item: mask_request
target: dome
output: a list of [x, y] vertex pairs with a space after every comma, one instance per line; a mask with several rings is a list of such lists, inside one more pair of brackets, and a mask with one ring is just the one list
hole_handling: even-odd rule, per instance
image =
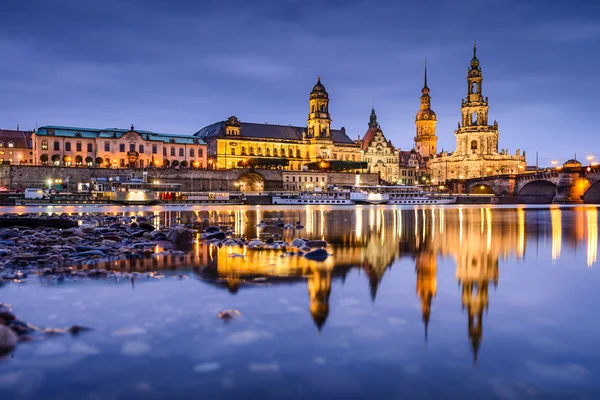
[[567, 160], [563, 165], [563, 167], [568, 168], [578, 168], [582, 166], [581, 162], [575, 159], [569, 159], [571, 160]]
[[473, 50], [473, 57], [470, 64], [471, 68], [476, 70], [479, 69], [479, 61], [476, 54], [477, 48], [476, 50], [476, 45], [474, 45]]
[[417, 121], [422, 120], [436, 120], [436, 115], [434, 111], [430, 109], [425, 109], [427, 110], [421, 110], [417, 113], [416, 118]]
[[318, 81], [314, 86], [312, 90], [312, 94], [313, 93], [321, 92], [326, 93], [326, 90], [323, 84], [321, 84], [320, 79], [320, 77], [318, 77]]

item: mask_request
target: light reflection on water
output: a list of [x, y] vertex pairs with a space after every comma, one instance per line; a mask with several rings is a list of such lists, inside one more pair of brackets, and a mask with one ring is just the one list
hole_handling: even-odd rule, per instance
[[[273, 250], [256, 251], [196, 243], [189, 253], [100, 264], [106, 269], [131, 272], [162, 271], [167, 275], [183, 273], [192, 279], [142, 282], [131, 289], [127, 284], [95, 282], [57, 285], [44, 281], [0, 289], [4, 301], [14, 304], [19, 316], [40, 324], [77, 323], [93, 326], [95, 331], [76, 340], [93, 348], [76, 363], [112, 377], [119, 390], [100, 387], [82, 370], [73, 366], [37, 366], [49, 352], [59, 360], [74, 352], [71, 338], [21, 345], [13, 359], [0, 364], [0, 394], [4, 377], [22, 373], [44, 374], [35, 385], [24, 378], [27, 397], [57, 389], [49, 378], [68, 372], [87, 383], [80, 387], [81, 393], [132, 398], [191, 397], [199, 388], [215, 397], [324, 397], [410, 396], [466, 398], [462, 392], [477, 393], [479, 398], [560, 398], [561, 394], [593, 395], [600, 387], [593, 377], [600, 372], [600, 355], [588, 351], [600, 333], [600, 324], [587, 318], [597, 302], [600, 279], [597, 272], [598, 212], [596, 207], [550, 207], [444, 207], [422, 208], [362, 207], [337, 209], [324, 207], [176, 209], [144, 208], [118, 211], [116, 215], [158, 215], [159, 224], [194, 223], [201, 227], [217, 224], [230, 226], [245, 238], [266, 237], [257, 224], [262, 220], [300, 221], [306, 229], [298, 231], [270, 229], [289, 241], [296, 237], [328, 240], [331, 256], [322, 264]], [[240, 309], [244, 316], [228, 325], [216, 319], [216, 312], [231, 307]], [[144, 334], [120, 337], [119, 329], [143, 326]], [[120, 360], [123, 364], [109, 363], [129, 377], [105, 371], [107, 357]], [[436, 376], [440, 386], [428, 387], [428, 373]], [[140, 358], [145, 362], [136, 373], [129, 370]], [[149, 381], [150, 394], [138, 383]], [[457, 389], [456, 394], [448, 395], [448, 388]], [[181, 385], [174, 389], [173, 378]]]

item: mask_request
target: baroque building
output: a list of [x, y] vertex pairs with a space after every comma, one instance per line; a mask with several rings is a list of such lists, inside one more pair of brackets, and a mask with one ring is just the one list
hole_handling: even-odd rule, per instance
[[164, 134], [134, 129], [133, 125], [128, 129], [101, 129], [55, 126], [43, 126], [32, 134], [32, 149], [35, 165], [50, 165], [68, 167], [138, 168], [152, 167], [178, 167], [205, 168], [207, 159], [206, 144], [200, 139], [191, 135]]
[[437, 145], [436, 126], [437, 119], [435, 113], [431, 108], [431, 98], [429, 94], [429, 89], [427, 83], [427, 70], [425, 64], [424, 84], [422, 91], [422, 95], [420, 99], [420, 109], [416, 115], [415, 123], [416, 125], [415, 148], [417, 152], [421, 157], [426, 159], [436, 154]]
[[32, 148], [32, 131], [20, 131], [17, 126], [17, 130], [8, 130], [0, 129], [0, 164], [7, 163], [15, 165], [34, 165], [34, 160]]
[[361, 161], [367, 162], [367, 172], [377, 174], [379, 174], [380, 179], [391, 184], [397, 184], [400, 178], [399, 171], [399, 150], [394, 148], [392, 142], [386, 139], [378, 123], [374, 107], [373, 106], [371, 113], [367, 131], [362, 139], [359, 137], [357, 143], [361, 148]]
[[329, 96], [319, 77], [310, 94], [308, 119], [306, 127], [241, 122], [236, 116], [231, 116], [227, 120], [214, 123], [203, 128], [193, 135], [207, 142], [209, 163], [215, 169], [243, 168], [255, 162], [259, 162], [282, 165], [291, 170], [301, 170], [306, 164], [336, 160], [360, 162], [360, 147], [348, 137], [344, 128], [337, 130], [331, 128], [331, 117], [329, 111]]
[[464, 179], [492, 175], [521, 173], [525, 167], [525, 152], [522, 156], [517, 148], [516, 155], [510, 155], [507, 150], [498, 148], [499, 135], [498, 130], [498, 123], [488, 124], [488, 98], [483, 96], [482, 91], [483, 76], [481, 67], [476, 53], [477, 49], [474, 45], [472, 59], [468, 70], [467, 81], [468, 85], [466, 99], [462, 100], [461, 109], [462, 119], [454, 133], [456, 140], [456, 150], [452, 153], [443, 152], [432, 158], [429, 165], [431, 172], [432, 183], [444, 182], [449, 179]]

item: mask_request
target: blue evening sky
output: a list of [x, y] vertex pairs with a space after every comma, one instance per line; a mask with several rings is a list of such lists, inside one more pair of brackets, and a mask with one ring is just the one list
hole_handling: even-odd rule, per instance
[[46, 124], [93, 127], [129, 127], [171, 133], [193, 133], [204, 126], [235, 114], [242, 121], [305, 125], [308, 109], [308, 95], [319, 74], [331, 97], [330, 111], [335, 129], [344, 126], [352, 139], [365, 133], [373, 101], [384, 133], [401, 149], [413, 148], [414, 120], [423, 81], [423, 60], [427, 58], [433, 110], [438, 114], [438, 148], [454, 150], [453, 132], [460, 118], [460, 103], [466, 92], [466, 75], [475, 39], [484, 75], [483, 93], [490, 98], [490, 123], [499, 120], [501, 148], [527, 150], [528, 164], [535, 164], [535, 152], [539, 151], [540, 165], [549, 165], [552, 159], [566, 160], [576, 152], [581, 161], [591, 154], [600, 162], [598, 114], [600, 103], [600, 2], [575, 0], [386, 1], [337, 0], [178, 1], [170, 0], [3, 0], [0, 9], [0, 127], [30, 129]]

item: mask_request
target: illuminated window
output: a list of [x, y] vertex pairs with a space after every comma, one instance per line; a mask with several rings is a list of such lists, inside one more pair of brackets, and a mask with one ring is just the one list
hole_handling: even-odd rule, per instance
[[8, 147], [11, 148], [15, 147], [14, 146], [14, 142], [10, 141], [8, 143]]

